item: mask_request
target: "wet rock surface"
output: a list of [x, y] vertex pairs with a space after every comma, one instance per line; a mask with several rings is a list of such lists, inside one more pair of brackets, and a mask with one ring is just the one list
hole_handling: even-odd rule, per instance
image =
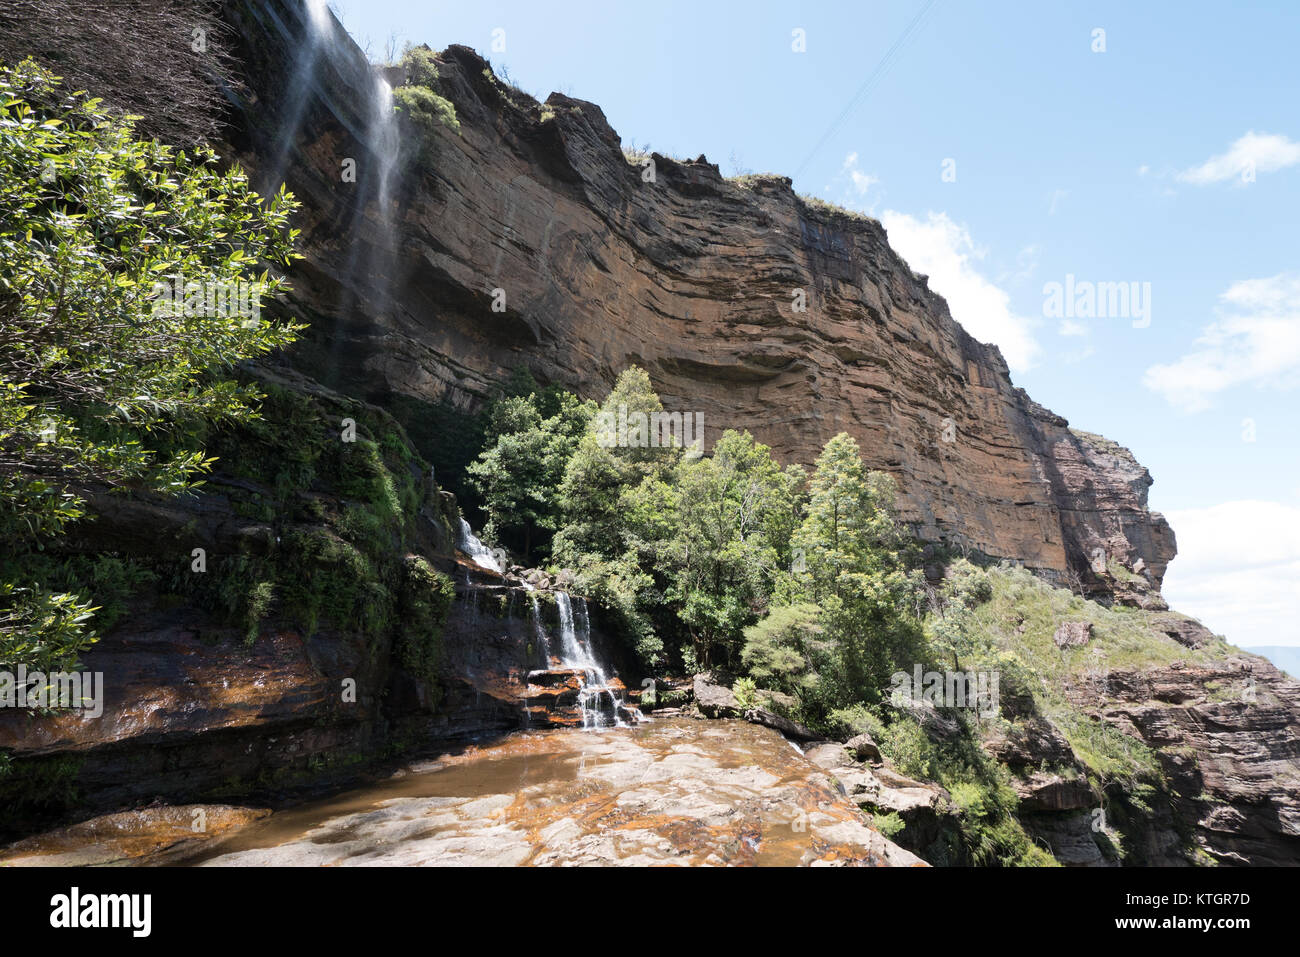
[[381, 786], [271, 816], [190, 862], [227, 866], [305, 865], [552, 865], [563, 864], [908, 866], [923, 863], [870, 828], [856, 806], [841, 795], [827, 776], [774, 731], [741, 721], [703, 722], [681, 718], [657, 721], [631, 729], [516, 734], [498, 743], [414, 766]]
[[0, 866], [100, 866], [143, 862], [164, 863], [179, 856], [192, 854], [200, 848], [269, 815], [271, 810], [220, 805], [182, 805], [146, 808], [99, 817], [65, 828], [18, 842], [0, 850]]

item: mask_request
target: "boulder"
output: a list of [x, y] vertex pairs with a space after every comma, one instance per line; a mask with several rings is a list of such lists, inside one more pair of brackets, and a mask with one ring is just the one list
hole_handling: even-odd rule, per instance
[[730, 690], [721, 685], [714, 683], [715, 679], [710, 673], [701, 673], [694, 676], [693, 691], [696, 705], [700, 713], [710, 718], [718, 718], [741, 717], [742, 710], [737, 700]]
[[832, 742], [817, 745], [808, 749], [805, 753], [805, 757], [811, 762], [822, 768], [831, 770], [843, 767], [851, 767], [853, 762], [844, 745]]
[[809, 741], [820, 740], [821, 736], [795, 721], [762, 708], [748, 709], [744, 714], [746, 720], [778, 731], [788, 738], [801, 741]]
[[1077, 647], [1085, 645], [1092, 639], [1092, 623], [1085, 621], [1063, 622], [1058, 626], [1053, 639], [1055, 644], [1058, 648]]
[[845, 742], [845, 747], [859, 762], [867, 762], [880, 763], [882, 759], [878, 746], [868, 734], [864, 733], [856, 736]]
[[1192, 618], [1173, 613], [1153, 619], [1152, 624], [1168, 637], [1189, 648], [1198, 649], [1213, 641], [1215, 637], [1213, 633], [1198, 621]]

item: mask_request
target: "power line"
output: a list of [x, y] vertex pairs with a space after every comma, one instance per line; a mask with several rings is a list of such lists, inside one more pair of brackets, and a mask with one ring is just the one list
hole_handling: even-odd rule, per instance
[[852, 99], [818, 141], [794, 174], [796, 178], [803, 172], [822, 146], [835, 134], [858, 105], [874, 88], [888, 71], [910, 38], [915, 34], [930, 11], [939, 0], [928, 0], [925, 4], [882, 58]]

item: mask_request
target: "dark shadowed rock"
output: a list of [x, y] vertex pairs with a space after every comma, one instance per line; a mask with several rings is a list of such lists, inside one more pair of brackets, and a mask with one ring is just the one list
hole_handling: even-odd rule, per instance
[[880, 762], [882, 758], [878, 746], [868, 734], [864, 733], [856, 736], [845, 742], [845, 747], [861, 762]]
[[819, 740], [822, 736], [793, 720], [774, 713], [765, 709], [758, 708], [745, 711], [744, 716], [747, 721], [765, 726], [779, 731], [788, 738], [801, 741]]

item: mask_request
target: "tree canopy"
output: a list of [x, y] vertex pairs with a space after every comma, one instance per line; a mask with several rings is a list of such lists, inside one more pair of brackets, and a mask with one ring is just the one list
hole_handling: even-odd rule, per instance
[[293, 342], [298, 326], [261, 315], [262, 299], [275, 295], [284, 281], [270, 270], [290, 264], [296, 231], [287, 224], [296, 203], [283, 191], [267, 203], [251, 189], [243, 170], [223, 164], [211, 150], [178, 151], [135, 135], [132, 117], [113, 116], [91, 97], [62, 89], [56, 77], [29, 62], [0, 70], [0, 434], [0, 532], [6, 544], [0, 592], [0, 662], [23, 660], [45, 667], [68, 666], [92, 636], [88, 604], [22, 579], [15, 556], [58, 535], [86, 513], [86, 495], [95, 491], [183, 492], [212, 464], [194, 440], [198, 423], [252, 418], [259, 395], [222, 371]]

